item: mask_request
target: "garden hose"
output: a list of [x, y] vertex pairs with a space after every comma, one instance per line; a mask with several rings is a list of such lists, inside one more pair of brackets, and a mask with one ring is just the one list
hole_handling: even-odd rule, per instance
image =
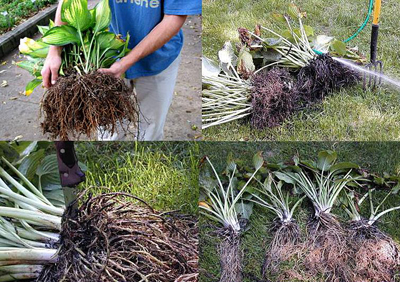
[[[363, 30], [368, 23], [372, 13], [374, 5], [374, 0], [370, 0], [369, 2], [369, 6], [367, 15], [363, 23], [357, 31], [351, 36], [342, 42], [346, 43], [352, 40], [356, 37], [357, 37], [359, 33]], [[380, 11], [381, 5], [381, 0], [376, 0], [375, 8], [374, 12], [373, 21], [373, 31], [374, 29], [374, 24], [378, 25]], [[317, 55], [321, 55], [324, 53], [313, 48], [313, 50]], [[377, 31], [376, 33], [376, 38], [377, 36]], [[371, 47], [372, 45], [372, 40], [371, 42]], [[377, 42], [377, 37], [376, 40]], [[371, 49], [372, 51], [372, 46]], [[376, 51], [375, 54], [376, 56]]]
[[[343, 41], [345, 43], [346, 43], [350, 41], [356, 37], [357, 37], [360, 32], [364, 29], [368, 22], [372, 13], [373, 8], [374, 4], [374, 0], [370, 0], [369, 5], [368, 13], [366, 17], [366, 18], [363, 23], [357, 31], [351, 36]], [[381, 1], [379, 1], [379, 11], [380, 9], [380, 5]], [[375, 18], [375, 13], [374, 15], [374, 20]], [[377, 1], [378, 3], [378, 0]]]

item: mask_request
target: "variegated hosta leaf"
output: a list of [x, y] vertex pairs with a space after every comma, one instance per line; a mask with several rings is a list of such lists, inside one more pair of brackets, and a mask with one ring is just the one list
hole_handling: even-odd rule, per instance
[[52, 28], [46, 33], [42, 39], [43, 42], [48, 44], [51, 45], [60, 46], [64, 46], [68, 44], [80, 44], [80, 41], [79, 36], [76, 29], [70, 26], [64, 25], [60, 26], [57, 26]]
[[117, 36], [113, 33], [109, 32], [103, 32], [97, 35], [97, 41], [101, 49], [105, 50], [106, 49], [112, 49], [116, 50], [119, 49], [125, 45], [125, 41]]
[[38, 86], [42, 84], [42, 80], [40, 79], [35, 79], [31, 81], [27, 84], [24, 95], [29, 96], [31, 93], [32, 95], [33, 90]]
[[96, 21], [95, 28], [94, 27], [95, 32], [101, 31], [105, 29], [110, 25], [111, 19], [111, 10], [109, 4], [109, 0], [101, 0], [98, 4], [95, 9], [95, 17]]
[[64, 0], [62, 6], [62, 11], [61, 13], [62, 17], [62, 21], [65, 22], [74, 27], [78, 30], [83, 31], [87, 30], [92, 25], [93, 21], [92, 16], [88, 9], [88, 4], [87, 0]]
[[29, 72], [33, 75], [37, 77], [40, 73], [44, 63], [44, 59], [32, 59], [28, 60], [19, 62], [16, 63], [17, 66], [28, 71]]

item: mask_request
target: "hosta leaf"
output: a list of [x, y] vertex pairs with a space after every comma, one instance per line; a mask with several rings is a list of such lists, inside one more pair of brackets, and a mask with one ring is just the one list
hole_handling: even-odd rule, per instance
[[25, 157], [18, 168], [18, 170], [30, 180], [34, 178], [37, 168], [45, 157], [45, 151], [46, 150], [42, 149], [37, 151], [30, 154], [29, 156]]
[[51, 28], [48, 26], [37, 26], [40, 33], [43, 35]]
[[43, 190], [53, 190], [61, 188], [60, 176], [59, 175], [57, 157], [54, 153], [45, 157], [39, 167], [37, 168], [36, 173], [39, 177], [39, 183], [40, 183]]
[[11, 162], [15, 160], [15, 159], [19, 157], [19, 154], [8, 142], [4, 141], [0, 141], [0, 157], [4, 157], [6, 159]]
[[290, 17], [294, 19], [296, 19], [300, 17], [302, 17], [300, 10], [295, 4], [291, 3], [290, 5], [289, 3], [288, 11], [287, 11]]
[[312, 36], [314, 36], [314, 30], [311, 26], [305, 25], [303, 27], [306, 35], [307, 37]]
[[[97, 42], [101, 49], [107, 49], [111, 46], [111, 42], [115, 39], [115, 34], [114, 34], [110, 32], [101, 32], [103, 33], [99, 33], [96, 37]], [[118, 49], [117, 47], [116, 49]]]
[[65, 25], [61, 25], [63, 26], [57, 26], [52, 28], [46, 33], [42, 39], [43, 41], [44, 42], [50, 45], [60, 46], [64, 46], [70, 44], [80, 44], [80, 41], [79, 36], [76, 29], [72, 27]]
[[25, 93], [23, 93], [27, 96], [31, 95], [35, 88], [42, 84], [43, 81], [40, 79], [36, 79], [38, 78], [34, 79], [28, 83], [25, 89]]
[[87, 0], [64, 0], [62, 6], [62, 10], [61, 14], [62, 16], [62, 21], [65, 22], [74, 27], [78, 30], [83, 31], [87, 30], [93, 23], [92, 16], [88, 9], [88, 4]]
[[326, 171], [330, 169], [330, 168], [335, 162], [337, 158], [337, 153], [333, 151], [329, 150], [325, 150], [327, 151], [322, 151], [318, 153], [318, 157], [317, 168], [323, 171]]
[[256, 153], [253, 157], [253, 165], [255, 168], [257, 170], [261, 168], [264, 162], [262, 154], [262, 152], [260, 151]]
[[235, 209], [240, 216], [241, 219], [249, 219], [252, 213], [253, 209], [253, 202], [247, 202], [241, 201], [235, 204]]
[[47, 47], [30, 52], [31, 53], [27, 54], [33, 58], [46, 58], [48, 54], [50, 46]]
[[338, 40], [334, 40], [334, 41], [331, 45], [332, 50], [337, 53], [341, 56], [342, 56], [346, 55], [347, 51], [346, 46], [344, 42]]
[[273, 19], [277, 21], [277, 22], [281, 22], [285, 23], [286, 21], [285, 17], [284, 16], [284, 15], [276, 13], [272, 13], [272, 15]]
[[110, 25], [111, 19], [111, 10], [109, 4], [109, 0], [101, 0], [98, 4], [95, 9], [95, 17], [96, 21], [95, 26], [94, 28], [95, 32], [101, 31], [105, 29]]

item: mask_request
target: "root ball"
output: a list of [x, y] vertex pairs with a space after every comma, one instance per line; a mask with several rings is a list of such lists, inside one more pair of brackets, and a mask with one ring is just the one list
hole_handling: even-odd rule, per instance
[[86, 135], [90, 138], [96, 134], [98, 129], [115, 133], [119, 124], [125, 132], [128, 131], [129, 124], [136, 124], [138, 117], [138, 112], [137, 103], [133, 95], [131, 90], [127, 87], [122, 79], [118, 79], [108, 75], [97, 72], [81, 75], [71, 72], [66, 76], [60, 77], [56, 84], [47, 90], [42, 99], [41, 104], [41, 113], [44, 119], [41, 125], [44, 133], [49, 133], [53, 139], [69, 140], [72, 137], [78, 137], [82, 134]]
[[251, 119], [252, 126], [258, 129], [262, 129], [266, 127], [272, 127], [279, 126], [283, 121], [286, 118], [294, 111], [298, 95], [292, 78], [286, 69], [274, 68], [269, 71], [262, 71], [253, 76], [252, 81], [253, 88], [252, 89], [252, 99], [253, 113]]
[[113, 193], [90, 198], [79, 207], [76, 218], [70, 218], [68, 209], [63, 221], [59, 253], [57, 263], [46, 267], [37, 281], [46, 282], [54, 282], [59, 281], [72, 282], [79, 281], [83, 282], [136, 281], [159, 282], [192, 282], [197, 281], [198, 269], [198, 238], [197, 221], [191, 217], [179, 215], [162, 215], [146, 205], [135, 204], [130, 201], [125, 201], [120, 197], [133, 197], [127, 194]]
[[297, 78], [297, 87], [303, 100], [307, 102], [315, 102], [323, 99], [330, 92], [346, 87], [354, 85], [362, 79], [359, 73], [333, 59], [330, 55], [326, 54], [321, 55], [310, 61], [308, 65], [300, 69]]

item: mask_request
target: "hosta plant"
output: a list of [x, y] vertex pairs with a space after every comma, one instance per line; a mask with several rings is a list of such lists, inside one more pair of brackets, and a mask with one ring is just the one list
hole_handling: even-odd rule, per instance
[[96, 70], [109, 67], [120, 58], [124, 57], [129, 51], [128, 46], [130, 37], [128, 33], [125, 38], [107, 31], [111, 21], [111, 9], [107, 0], [100, 1], [93, 9], [89, 10], [87, 0], [63, 0], [61, 10], [61, 20], [67, 24], [56, 27], [52, 21], [49, 26], [39, 26], [42, 37], [37, 41], [27, 38], [21, 39], [20, 52], [27, 56], [27, 60], [17, 63], [18, 66], [30, 72], [35, 78], [26, 86], [25, 94], [30, 95], [37, 86], [41, 85], [43, 80], [41, 72], [50, 46], [62, 46], [60, 73], [61, 77], [56, 84], [47, 91], [42, 102], [42, 113], [45, 118], [42, 124], [43, 131], [52, 134], [54, 138], [68, 139], [70, 135], [81, 134], [92, 135], [99, 127], [114, 132], [118, 122], [122, 124], [125, 119], [131, 122], [136, 122], [137, 118], [136, 104], [128, 88], [124, 84], [122, 80], [118, 80], [97, 72]]
[[251, 196], [247, 191], [255, 176], [263, 164], [263, 159], [260, 152], [253, 157], [255, 169], [244, 183], [239, 182], [237, 175], [237, 165], [232, 161], [229, 162], [226, 170], [227, 178], [226, 180], [220, 177], [210, 160], [207, 157], [207, 161], [211, 168], [213, 176], [207, 172], [200, 177], [200, 182], [203, 190], [201, 200], [199, 204], [202, 214], [218, 223], [220, 227], [217, 232], [222, 240], [219, 246], [219, 250], [221, 270], [220, 282], [230, 282], [232, 281], [239, 282], [243, 281], [243, 275], [242, 271], [243, 265], [243, 255], [240, 246], [241, 236], [246, 229], [247, 223], [252, 212], [253, 203], [248, 201]]

